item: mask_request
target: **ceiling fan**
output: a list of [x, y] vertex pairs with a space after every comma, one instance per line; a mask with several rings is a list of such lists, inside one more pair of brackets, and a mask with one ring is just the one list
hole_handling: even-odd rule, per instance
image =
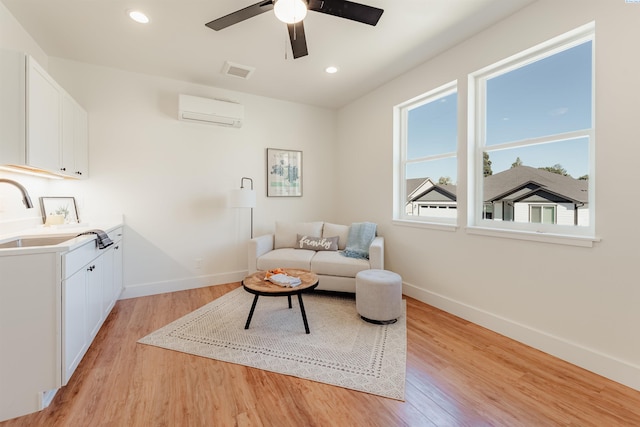
[[[287, 24], [294, 59], [308, 55], [307, 47], [303, 23], [303, 19], [306, 14], [307, 10], [323, 13], [370, 25], [375, 26], [383, 13], [382, 9], [369, 6], [345, 0], [264, 0], [204, 24], [214, 30], [218, 31], [268, 11], [275, 9], [276, 17]], [[291, 16], [283, 17], [282, 9], [291, 11]], [[293, 9], [295, 7], [299, 7], [305, 10]], [[292, 9], [287, 9], [289, 5]]]

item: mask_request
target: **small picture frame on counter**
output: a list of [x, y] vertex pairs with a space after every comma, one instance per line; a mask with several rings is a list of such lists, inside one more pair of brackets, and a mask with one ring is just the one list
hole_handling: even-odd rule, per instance
[[40, 197], [40, 201], [43, 223], [45, 226], [50, 225], [73, 224], [79, 223], [79, 221], [76, 202], [74, 197]]

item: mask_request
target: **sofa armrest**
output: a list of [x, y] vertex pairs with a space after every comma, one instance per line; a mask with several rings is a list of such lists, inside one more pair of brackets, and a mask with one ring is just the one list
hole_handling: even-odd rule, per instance
[[273, 250], [274, 246], [274, 234], [267, 234], [250, 239], [248, 246], [248, 274], [251, 274], [257, 271], [257, 259], [261, 256]]
[[376, 236], [372, 242], [369, 248], [369, 253], [370, 269], [384, 269], [384, 238], [381, 236]]

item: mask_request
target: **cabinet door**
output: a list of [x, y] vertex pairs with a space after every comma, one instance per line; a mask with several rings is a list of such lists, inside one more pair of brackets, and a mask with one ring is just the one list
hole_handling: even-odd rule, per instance
[[65, 93], [62, 95], [62, 132], [61, 155], [61, 172], [68, 175], [73, 173], [75, 160], [75, 150], [74, 145], [75, 139], [74, 130], [75, 132], [74, 116], [75, 104], [72, 98]]
[[52, 171], [58, 172], [60, 168], [61, 106], [61, 90], [55, 81], [34, 61], [30, 58], [28, 62], [27, 111], [27, 165]]
[[89, 342], [91, 342], [96, 335], [102, 324], [103, 318], [102, 302], [103, 294], [102, 284], [103, 282], [103, 257], [98, 257], [92, 261], [86, 269], [87, 275], [87, 329]]
[[26, 145], [25, 132], [26, 128], [25, 103], [26, 85], [25, 81], [26, 73], [26, 56], [22, 53], [4, 49], [0, 49], [0, 164], [9, 164], [20, 165], [25, 164]]
[[101, 257], [103, 264], [103, 299], [102, 303], [103, 313], [103, 318], [106, 319], [114, 305], [114, 272], [115, 246], [115, 245], [109, 247]]
[[83, 268], [63, 281], [63, 323], [63, 375], [62, 384], [66, 385], [88, 348], [89, 344], [89, 340], [87, 330], [87, 273]]
[[86, 179], [89, 175], [88, 144], [88, 113], [79, 104], [75, 104], [76, 106], [74, 113], [74, 169], [73, 173], [76, 178]]
[[118, 240], [100, 257], [103, 261], [103, 318], [105, 319], [109, 315], [121, 293], [122, 287], [122, 241]]
[[117, 301], [121, 294], [123, 287], [123, 241], [121, 240], [116, 243], [114, 249], [113, 277], [113, 302]]
[[61, 171], [65, 174], [77, 178], [88, 178], [88, 117], [86, 111], [72, 98], [65, 91], [62, 96], [62, 140]]

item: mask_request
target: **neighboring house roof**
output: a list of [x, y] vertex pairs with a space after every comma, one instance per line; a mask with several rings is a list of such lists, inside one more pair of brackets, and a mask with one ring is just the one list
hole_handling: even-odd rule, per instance
[[407, 193], [409, 199], [412, 194], [420, 185], [424, 183], [428, 180], [430, 181], [430, 179], [428, 178], [414, 178], [412, 179], [407, 179], [406, 182], [406, 195]]
[[[566, 200], [575, 203], [588, 203], [588, 181], [575, 179], [570, 177], [527, 166], [518, 166], [484, 178], [484, 200], [490, 202], [504, 199], [516, 201], [539, 198], [546, 200], [562, 201]], [[448, 184], [444, 185], [433, 183], [430, 178], [407, 179], [407, 201], [455, 201], [457, 195], [456, 186]]]
[[501, 172], [484, 178], [484, 201], [494, 201], [506, 198], [516, 200], [521, 200], [535, 194], [547, 193], [552, 196], [559, 197], [578, 203], [588, 203], [588, 181], [582, 180], [527, 166], [517, 166]]
[[407, 180], [407, 201], [447, 202], [456, 201], [456, 186], [449, 184], [436, 184], [429, 178], [420, 178]]

